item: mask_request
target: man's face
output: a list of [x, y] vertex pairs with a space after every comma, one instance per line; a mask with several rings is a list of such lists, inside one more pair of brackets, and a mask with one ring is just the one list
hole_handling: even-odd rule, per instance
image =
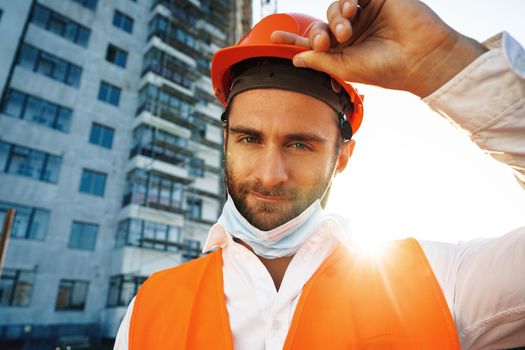
[[269, 230], [281, 225], [296, 217], [316, 200], [321, 198], [336, 172], [342, 171], [346, 165], [353, 146], [351, 142], [344, 143], [339, 153], [337, 143], [339, 130], [335, 121], [335, 112], [323, 102], [310, 96], [295, 92], [277, 89], [256, 89], [241, 93], [235, 97], [231, 107], [225, 138], [226, 168], [226, 179], [228, 190], [239, 212], [253, 225], [262, 230]]

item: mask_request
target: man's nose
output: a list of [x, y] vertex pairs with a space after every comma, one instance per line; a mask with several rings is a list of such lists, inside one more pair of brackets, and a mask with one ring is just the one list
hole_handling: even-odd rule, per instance
[[276, 186], [287, 181], [288, 179], [287, 165], [284, 156], [280, 150], [275, 147], [270, 147], [264, 151], [263, 157], [259, 157], [253, 160], [259, 164], [256, 164], [256, 173], [255, 175], [262, 185], [268, 188]]

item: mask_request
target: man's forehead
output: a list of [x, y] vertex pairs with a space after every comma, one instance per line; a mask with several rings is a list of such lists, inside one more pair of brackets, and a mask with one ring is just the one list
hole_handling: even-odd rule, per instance
[[332, 138], [338, 130], [334, 121], [335, 117], [335, 111], [325, 103], [308, 95], [292, 91], [272, 88], [273, 89], [254, 89], [241, 93], [232, 100], [231, 109], [229, 117], [229, 129], [249, 128], [261, 132], [272, 132], [283, 136], [291, 134], [316, 134], [323, 138]]

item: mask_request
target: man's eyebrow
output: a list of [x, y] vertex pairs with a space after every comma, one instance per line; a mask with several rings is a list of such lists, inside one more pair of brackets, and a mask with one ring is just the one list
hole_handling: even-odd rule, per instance
[[[288, 141], [316, 142], [319, 143], [327, 143], [328, 141], [327, 139], [318, 135], [310, 133], [294, 133], [285, 135], [285, 139]], [[234, 126], [229, 128], [229, 132], [236, 134], [244, 134], [253, 136], [261, 138], [262, 132], [253, 128], [249, 127], [241, 126]]]
[[296, 133], [294, 134], [290, 134], [286, 135], [286, 139], [290, 141], [295, 141], [312, 142], [323, 143], [327, 143], [328, 140], [325, 138], [315, 134], [303, 133]]
[[259, 137], [263, 134], [261, 132], [255, 129], [249, 127], [239, 126], [234, 126], [232, 127], [230, 126], [228, 131], [231, 133], [236, 134], [245, 134]]

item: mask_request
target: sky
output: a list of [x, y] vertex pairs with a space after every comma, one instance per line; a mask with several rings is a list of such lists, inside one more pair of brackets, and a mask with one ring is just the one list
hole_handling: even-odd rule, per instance
[[[357, 84], [358, 91], [365, 95], [365, 112], [363, 124], [355, 136], [356, 149], [345, 172], [335, 179], [327, 210], [348, 218], [350, 235], [354, 238], [365, 240], [383, 240], [410, 237], [426, 240], [449, 242], [467, 241], [475, 238], [500, 236], [525, 224], [525, 190], [521, 188], [508, 168], [482, 152], [470, 140], [466, 134], [432, 111], [417, 97], [408, 93]], [[446, 22], [456, 30], [477, 40], [482, 41], [503, 30], [508, 30], [520, 43], [525, 43], [525, 27], [522, 22], [525, 11], [525, 0], [482, 1], [466, 0], [459, 1], [441, 0], [424, 1]], [[325, 20], [326, 9], [331, 1], [317, 1], [279, 0], [277, 12], [302, 12]]]

